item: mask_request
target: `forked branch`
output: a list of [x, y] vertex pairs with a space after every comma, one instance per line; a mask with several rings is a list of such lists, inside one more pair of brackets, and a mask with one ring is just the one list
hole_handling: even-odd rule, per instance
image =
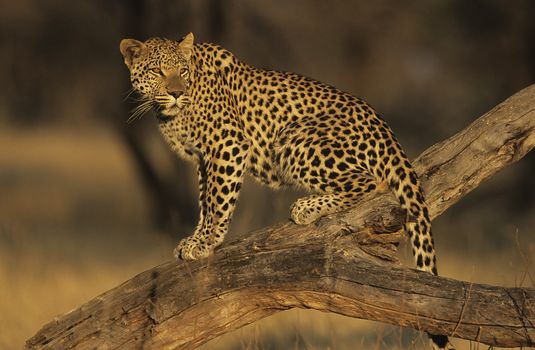
[[[434, 276], [401, 266], [396, 260], [396, 246], [402, 238], [400, 231], [404, 217], [395, 199], [388, 193], [378, 193], [365, 199], [351, 211], [324, 218], [314, 225], [298, 226], [288, 223], [267, 228], [251, 234], [236, 236], [207, 261], [191, 262], [169, 262], [144, 272], [44, 326], [25, 346], [30, 349], [113, 349], [117, 348], [170, 349], [191, 349], [209, 340], [284, 309], [296, 307], [309, 308], [404, 326], [505, 347], [535, 345], [535, 289], [505, 288], [465, 282]], [[535, 84], [517, 93], [452, 137], [428, 149], [414, 163], [423, 183], [431, 216], [436, 217], [494, 173], [523, 157], [535, 146]]]

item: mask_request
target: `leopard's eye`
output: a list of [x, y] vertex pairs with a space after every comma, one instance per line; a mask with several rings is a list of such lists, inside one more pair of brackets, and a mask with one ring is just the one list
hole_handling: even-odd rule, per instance
[[185, 76], [189, 74], [189, 69], [187, 68], [182, 68], [180, 71], [180, 75], [184, 77]]
[[156, 74], [159, 75], [163, 75], [163, 74], [160, 68], [154, 67], [156, 68], [151, 68], [150, 70], [151, 72]]

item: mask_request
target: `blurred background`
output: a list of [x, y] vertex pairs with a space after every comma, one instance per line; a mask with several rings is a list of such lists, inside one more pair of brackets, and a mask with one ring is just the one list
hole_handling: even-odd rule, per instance
[[[44, 323], [149, 268], [169, 260], [177, 240], [192, 231], [198, 214], [196, 206], [197, 187], [192, 167], [176, 158], [162, 141], [151, 114], [132, 124], [125, 123], [135, 103], [126, 98], [130, 88], [128, 73], [118, 49], [120, 38], [161, 36], [178, 39], [192, 30], [198, 41], [218, 42], [244, 61], [260, 67], [297, 72], [331, 84], [369, 101], [387, 120], [412, 159], [434, 143], [447, 138], [515, 92], [535, 82], [535, 2], [528, 0], [412, 0], [401, 3], [391, 0], [362, 1], [322, 0], [137, 0], [125, 1], [83, 0], [0, 0], [0, 349], [19, 349]], [[535, 152], [498, 174], [433, 222], [441, 274], [454, 278], [497, 285], [534, 287], [535, 221]], [[307, 310], [292, 310], [270, 317], [206, 344], [204, 349], [417, 349], [427, 347], [424, 335], [395, 327]], [[244, 188], [230, 233], [247, 231], [288, 219], [290, 203], [301, 194], [290, 189], [274, 192], [248, 181]], [[455, 340], [458, 349], [475, 349], [477, 344]], [[410, 265], [407, 248], [399, 252]]]

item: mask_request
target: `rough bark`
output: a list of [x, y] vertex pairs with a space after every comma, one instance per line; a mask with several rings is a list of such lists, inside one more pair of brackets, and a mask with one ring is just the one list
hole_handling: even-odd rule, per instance
[[[318, 223], [301, 227], [290, 223], [273, 226], [248, 235], [237, 235], [208, 260], [195, 262], [169, 262], [144, 272], [44, 326], [26, 345], [29, 349], [112, 349], [116, 348], [177, 349], [190, 349], [218, 336], [282, 310], [295, 307], [315, 309], [360, 318], [380, 321], [503, 347], [535, 345], [535, 290], [526, 288], [505, 288], [466, 282], [435, 276], [401, 266], [396, 259], [396, 246], [404, 238], [400, 230], [405, 216], [391, 193], [377, 193], [366, 198], [352, 210], [321, 219]], [[428, 149], [414, 163], [423, 183], [431, 216], [436, 217], [494, 173], [521, 158], [535, 146], [535, 84], [519, 92], [452, 137]]]

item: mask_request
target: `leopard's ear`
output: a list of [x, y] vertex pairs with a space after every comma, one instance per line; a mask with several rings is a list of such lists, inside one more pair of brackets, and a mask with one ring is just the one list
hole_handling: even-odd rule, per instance
[[191, 32], [185, 36], [179, 43], [179, 47], [181, 51], [185, 56], [188, 61], [190, 59], [194, 43], [194, 36]]
[[133, 59], [139, 57], [145, 47], [144, 43], [134, 39], [123, 39], [120, 43], [120, 50], [124, 58], [125, 64], [129, 67], [131, 67]]

